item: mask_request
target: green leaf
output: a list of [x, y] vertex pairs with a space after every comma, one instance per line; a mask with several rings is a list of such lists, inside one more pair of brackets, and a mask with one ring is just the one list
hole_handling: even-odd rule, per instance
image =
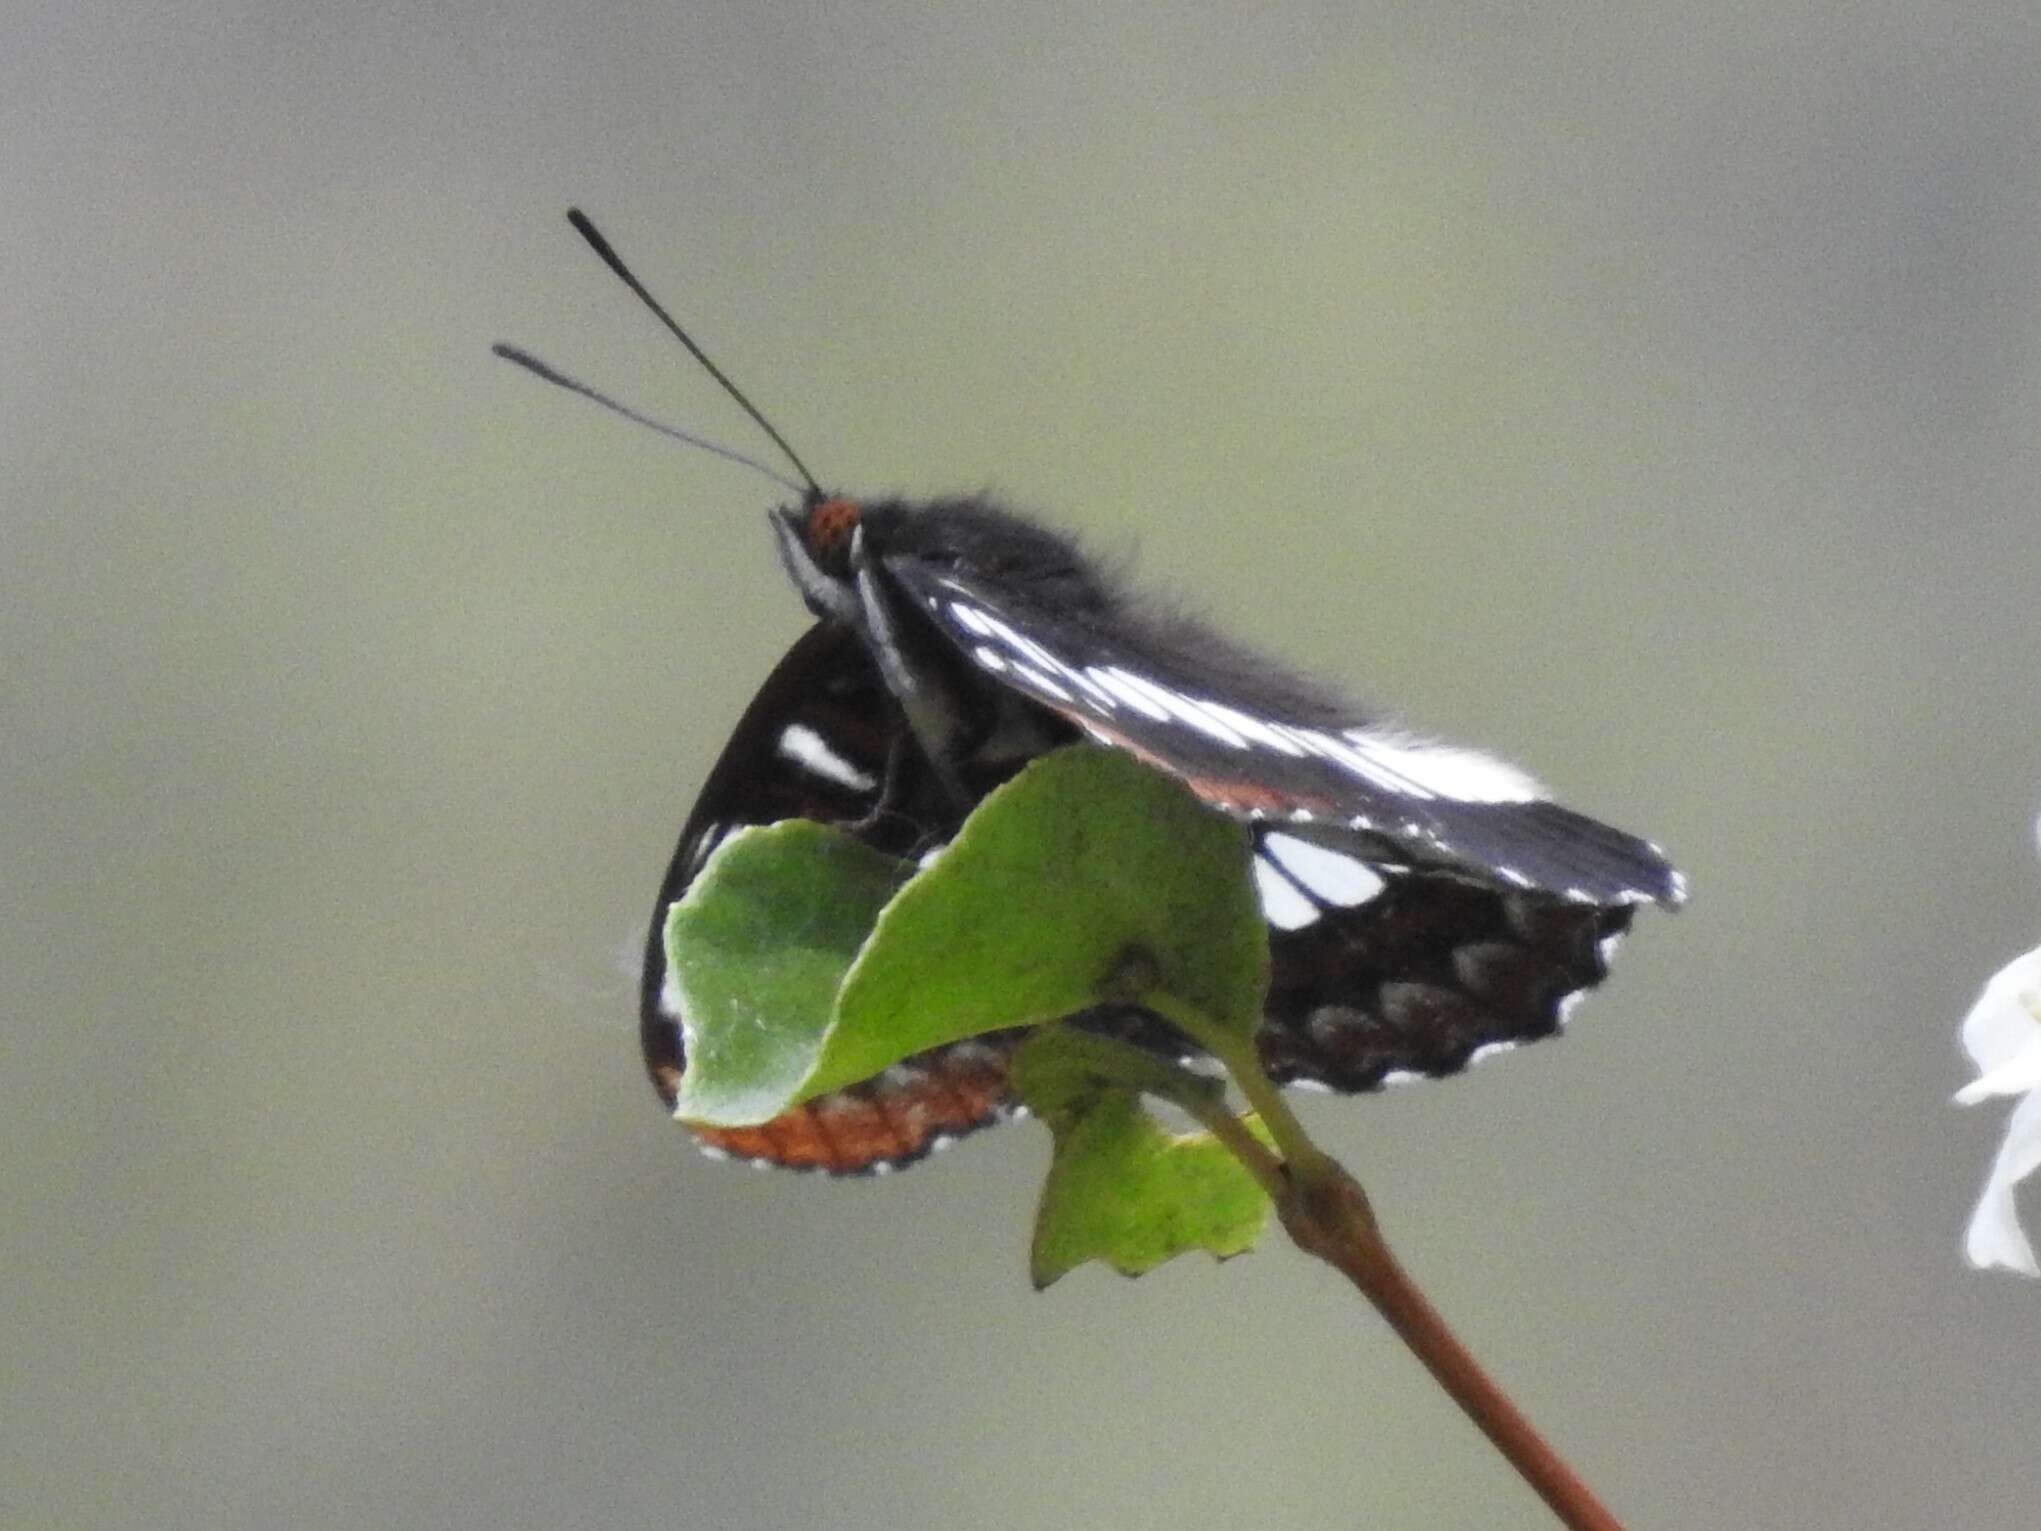
[[983, 802], [942, 855], [921, 874], [838, 831], [798, 820], [742, 831], [720, 846], [668, 918], [669, 976], [688, 1022], [688, 1064], [675, 1114], [706, 1125], [739, 1126], [765, 1122], [794, 1104], [867, 1078], [919, 1051], [1005, 1027], [1058, 1020], [1126, 992], [1130, 975], [1248, 1039], [1258, 1018], [1268, 959], [1263, 925], [1246, 869], [1247, 833], [1166, 777], [1116, 752], [1077, 747], [1039, 759]]
[[1183, 785], [1119, 752], [1077, 746], [1040, 758], [984, 801], [943, 854], [887, 907], [846, 981], [821, 1059], [799, 1093], [808, 1097], [869, 1076], [913, 1052], [995, 1029], [1057, 1020], [1110, 998], [1129, 967], [1209, 1017], [1249, 1037], [1259, 1017], [1268, 961], [1264, 927], [1247, 868], [1246, 829], [1202, 804]]
[[[1270, 1199], [1246, 1168], [1209, 1133], [1176, 1134], [1162, 1127], [1144, 1109], [1122, 1063], [1112, 1058], [1102, 1062], [1097, 1039], [1060, 1027], [1029, 1040], [1014, 1059], [1014, 1080], [1021, 1095], [1054, 1134], [1053, 1157], [1039, 1208], [1031, 1253], [1031, 1276], [1038, 1291], [1087, 1261], [1099, 1260], [1128, 1276], [1140, 1275], [1184, 1252], [1201, 1248], [1222, 1259], [1252, 1248], [1267, 1227]], [[1154, 1068], [1171, 1070], [1176, 1080], [1155, 1080], [1165, 1095], [1203, 1091], [1210, 1083], [1151, 1059]], [[1258, 1120], [1243, 1118], [1248, 1129], [1267, 1141]]]
[[665, 934], [670, 975], [688, 1022], [688, 1057], [675, 1114], [684, 1119], [723, 1127], [768, 1121], [793, 1103], [821, 1048], [843, 979], [883, 908], [913, 871], [911, 865], [872, 850], [839, 831], [801, 820], [742, 830], [720, 845], [669, 916]]

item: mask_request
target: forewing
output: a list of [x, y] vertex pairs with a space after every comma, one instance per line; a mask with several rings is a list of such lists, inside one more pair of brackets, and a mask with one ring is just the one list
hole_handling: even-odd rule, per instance
[[1656, 846], [1549, 801], [1535, 782], [1513, 767], [1475, 751], [1424, 742], [1364, 720], [1342, 722], [1320, 705], [1290, 707], [1280, 686], [1257, 687], [1229, 651], [1224, 664], [1206, 664], [1193, 648], [1173, 646], [1139, 622], [1057, 611], [1014, 588], [912, 558], [888, 559], [888, 572], [979, 670], [1060, 714], [1097, 741], [1129, 751], [1181, 777], [1208, 802], [1253, 821], [1312, 825], [1311, 834], [1337, 836], [1369, 866], [1454, 873], [1499, 888], [1542, 892], [1586, 906], [1675, 905], [1684, 897], [1680, 878]]
[[[668, 910], [685, 892], [717, 844], [738, 828], [796, 818], [839, 824], [891, 854], [911, 854], [927, 839], [947, 840], [956, 829], [956, 815], [930, 796], [878, 812], [890, 755], [907, 734], [900, 713], [852, 632], [820, 623], [802, 636], [779, 662], [743, 716], [714, 768], [684, 829], [657, 900], [646, 948], [641, 991], [641, 1038], [648, 1074], [667, 1106], [674, 1106], [685, 1061], [683, 1026], [667, 991], [664, 931]], [[923, 1053], [875, 1078], [807, 1103], [755, 1128], [690, 1127], [707, 1150], [751, 1160], [845, 1174], [897, 1166], [917, 1159], [941, 1143], [1001, 1119], [1009, 1109], [1006, 1063], [1010, 1040], [998, 1034]]]

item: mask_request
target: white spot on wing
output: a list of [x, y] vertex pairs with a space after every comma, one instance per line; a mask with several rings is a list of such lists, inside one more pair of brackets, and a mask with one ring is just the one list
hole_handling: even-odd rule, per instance
[[834, 750], [816, 729], [796, 722], [783, 730], [777, 743], [777, 753], [813, 775], [854, 791], [871, 791], [877, 784], [876, 779]]
[[1007, 642], [1014, 650], [1035, 662], [1038, 666], [1061, 673], [1066, 668], [1061, 661], [1040, 644], [1002, 622], [995, 621], [991, 624], [995, 634]]
[[1163, 709], [1152, 714], [1159, 718], [1172, 717], [1232, 748], [1246, 749], [1249, 742], [1246, 737], [1195, 700], [1121, 667], [1113, 667], [1106, 672], [1115, 677], [1126, 687], [1145, 697], [1153, 707]]
[[1016, 664], [1013, 669], [1017, 677], [1038, 690], [1058, 700], [1067, 702], [1073, 699], [1071, 691], [1033, 666], [1026, 664]]
[[1131, 684], [1122, 672], [1112, 667], [1091, 666], [1085, 673], [1100, 687], [1114, 697], [1157, 721], [1167, 721], [1169, 713]]
[[1069, 666], [1063, 666], [1061, 670], [1086, 696], [1094, 711], [1111, 711], [1114, 705], [1113, 697], [1085, 672]]
[[729, 823], [719, 822], [706, 826], [697, 842], [690, 861], [692, 870], [698, 873], [713, 852], [726, 836], [730, 828]]
[[1308, 751], [1266, 722], [1210, 699], [1199, 699], [1195, 703], [1220, 722], [1256, 743], [1294, 757], [1303, 757]]
[[1478, 751], [1385, 736], [1369, 729], [1347, 729], [1344, 736], [1379, 764], [1434, 795], [1458, 801], [1484, 803], [1518, 803], [1538, 800], [1546, 794], [1536, 781], [1516, 767]]
[[1352, 743], [1318, 729], [1280, 726], [1284, 734], [1312, 754], [1336, 764], [1387, 792], [1426, 800], [1433, 795], [1418, 784], [1386, 767], [1355, 748]]
[[989, 618], [975, 607], [960, 601], [951, 601], [950, 609], [960, 625], [969, 631], [980, 636], [991, 636], [995, 628]]
[[1072, 668], [1043, 646], [1000, 619], [966, 602], [950, 601], [950, 610], [960, 627], [974, 635], [996, 641], [972, 645], [973, 662], [992, 674], [1012, 673], [1047, 696], [1063, 702], [1076, 700], [1071, 685], [1082, 689], [1103, 709], [1110, 710], [1112, 698], [1084, 674]]
[[1268, 923], [1282, 930], [1295, 930], [1310, 924], [1320, 916], [1317, 909], [1265, 856], [1256, 855], [1252, 863], [1264, 917]]
[[1325, 902], [1344, 907], [1354, 907], [1376, 897], [1386, 885], [1384, 879], [1359, 859], [1273, 830], [1262, 837], [1263, 846], [1297, 882]]

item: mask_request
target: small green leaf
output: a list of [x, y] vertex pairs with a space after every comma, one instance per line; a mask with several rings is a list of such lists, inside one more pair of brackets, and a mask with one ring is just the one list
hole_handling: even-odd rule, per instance
[[[1209, 1133], [1173, 1134], [1148, 1115], [1118, 1060], [1106, 1060], [1104, 1073], [1094, 1039], [1060, 1027], [1032, 1038], [1014, 1058], [1014, 1083], [1030, 1107], [1049, 1127], [1054, 1139], [1052, 1162], [1040, 1203], [1031, 1252], [1031, 1276], [1038, 1291], [1087, 1261], [1101, 1260], [1127, 1276], [1141, 1275], [1181, 1253], [1202, 1248], [1222, 1259], [1251, 1248], [1265, 1231], [1270, 1199], [1240, 1161]], [[1257, 1119], [1243, 1118], [1248, 1129], [1267, 1141]], [[1178, 1094], [1186, 1085], [1164, 1080], [1166, 1094]], [[1193, 1091], [1205, 1083], [1185, 1075]]]
[[1247, 869], [1246, 829], [1202, 804], [1181, 784], [1119, 752], [1078, 746], [1039, 759], [980, 804], [950, 846], [888, 906], [844, 984], [836, 1024], [801, 1095], [817, 1094], [868, 1077], [912, 1052], [1001, 1028], [1060, 1019], [1106, 999], [1130, 959], [1146, 969], [1148, 980], [1246, 1036], [1258, 1021], [1267, 968], [1265, 931]]
[[686, 1120], [721, 1126], [751, 1125], [769, 1120], [794, 1102], [800, 1083], [812, 1070], [844, 976], [884, 907], [912, 872], [910, 865], [872, 850], [845, 834], [804, 820], [742, 830], [720, 846], [671, 912], [666, 926], [669, 984], [675, 984], [688, 1026], [688, 1057], [675, 1114]]

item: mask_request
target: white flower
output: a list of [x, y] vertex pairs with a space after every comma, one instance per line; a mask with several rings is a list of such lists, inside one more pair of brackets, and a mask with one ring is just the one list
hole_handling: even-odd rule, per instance
[[1968, 1105], [1996, 1095], [2024, 1095], [2010, 1117], [2004, 1138], [1966, 1232], [1965, 1249], [1971, 1263], [1981, 1268], [2000, 1266], [2032, 1276], [2041, 1275], [2034, 1249], [2018, 1222], [2013, 1190], [2019, 1181], [2041, 1167], [2041, 947], [2015, 959], [1990, 979], [1962, 1023], [1961, 1040], [1981, 1075], [1956, 1095], [1956, 1102]]

